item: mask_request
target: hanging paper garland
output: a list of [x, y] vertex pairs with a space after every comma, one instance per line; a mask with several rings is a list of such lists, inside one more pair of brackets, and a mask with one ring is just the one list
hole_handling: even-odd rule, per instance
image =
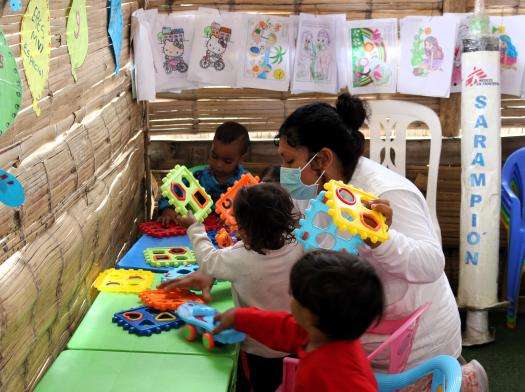
[[84, 62], [86, 58], [88, 50], [88, 25], [86, 7], [86, 0], [73, 0], [69, 14], [67, 24], [66, 36], [71, 65], [71, 70], [74, 80], [77, 81], [76, 70], [80, 68]]
[[108, 30], [112, 43], [115, 60], [115, 73], [119, 74], [120, 66], [120, 59], [122, 44], [123, 20], [121, 5], [121, 0], [111, 0], [110, 7], [110, 16]]
[[0, 27], [0, 115], [0, 135], [6, 131], [12, 124], [19, 110], [22, 96], [22, 86], [15, 59], [10, 50], [2, 30]]
[[48, 79], [49, 71], [51, 46], [50, 27], [50, 14], [47, 0], [31, 0], [23, 17], [21, 29], [21, 38], [22, 56], [24, 68], [29, 87], [33, 97], [33, 108], [36, 114], [40, 116], [41, 110], [37, 103], [42, 97], [44, 89]]
[[0, 202], [5, 204], [10, 207], [18, 207], [22, 205], [25, 200], [24, 190], [22, 185], [15, 176], [1, 169], [0, 170]]

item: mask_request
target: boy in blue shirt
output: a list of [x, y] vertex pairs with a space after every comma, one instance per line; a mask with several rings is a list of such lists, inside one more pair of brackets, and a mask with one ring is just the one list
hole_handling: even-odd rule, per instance
[[[195, 171], [194, 176], [199, 182], [210, 196], [215, 203], [224, 192], [238, 180], [246, 171], [240, 164], [250, 145], [250, 139], [247, 129], [242, 125], [236, 122], [230, 121], [223, 123], [216, 129], [208, 161], [208, 166], [201, 170]], [[167, 224], [176, 222], [177, 215], [173, 208], [169, 205], [167, 198], [161, 198], [158, 203], [159, 217], [159, 222]]]

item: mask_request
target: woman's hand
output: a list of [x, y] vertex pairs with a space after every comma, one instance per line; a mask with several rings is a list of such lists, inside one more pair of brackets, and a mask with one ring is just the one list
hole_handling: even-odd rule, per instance
[[[368, 208], [374, 211], [381, 213], [386, 219], [386, 223], [389, 228], [392, 223], [393, 211], [388, 200], [380, 199], [376, 199], [371, 201], [363, 201], [363, 204]], [[368, 238], [365, 242], [372, 248], [378, 247], [381, 243], [380, 242], [372, 243]]]
[[233, 308], [226, 311], [227, 312], [217, 314], [214, 319], [219, 322], [219, 323], [212, 332], [214, 334], [220, 333], [222, 331], [226, 329], [233, 328], [234, 324], [235, 314], [235, 308]]
[[212, 298], [210, 293], [214, 280], [212, 276], [207, 274], [203, 272], [198, 271], [181, 278], [179, 278], [164, 282], [158, 286], [159, 289], [163, 289], [169, 291], [177, 288], [180, 289], [184, 289], [201, 290], [203, 299], [206, 302], [210, 302]]

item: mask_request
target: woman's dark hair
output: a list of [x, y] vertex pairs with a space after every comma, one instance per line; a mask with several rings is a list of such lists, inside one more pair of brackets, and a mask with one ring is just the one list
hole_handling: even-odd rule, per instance
[[348, 339], [353, 340], [359, 338], [369, 327], [374, 321], [378, 322], [382, 316], [384, 305], [384, 296], [382, 283], [371, 265], [357, 256], [344, 252], [338, 252], [326, 250], [318, 250], [305, 254], [292, 268], [290, 280], [291, 293], [295, 300], [314, 314], [317, 318], [317, 328], [331, 339], [336, 340]]
[[243, 229], [246, 234], [245, 247], [263, 255], [266, 250], [276, 250], [295, 240], [292, 232], [297, 227], [299, 216], [294, 211], [294, 206], [289, 194], [279, 185], [275, 183], [263, 183], [252, 186], [241, 188], [234, 199], [234, 215], [239, 229]]
[[323, 102], [318, 102], [302, 106], [289, 115], [280, 128], [276, 140], [285, 137], [288, 144], [293, 147], [307, 147], [312, 156], [323, 148], [328, 148], [333, 151], [341, 162], [344, 169], [345, 180], [350, 180], [358, 161], [364, 150], [364, 136], [359, 130], [367, 117], [367, 106], [364, 101], [347, 93], [342, 93], [338, 98], [335, 107]]
[[261, 174], [261, 181], [264, 182], [275, 182], [279, 183], [280, 181], [280, 166], [268, 166], [264, 169], [263, 170]]

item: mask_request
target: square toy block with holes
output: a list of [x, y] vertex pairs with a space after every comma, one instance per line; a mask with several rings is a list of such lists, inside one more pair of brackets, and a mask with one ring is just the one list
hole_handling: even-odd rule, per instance
[[100, 273], [92, 285], [100, 291], [118, 293], [138, 293], [150, 289], [151, 286], [154, 280], [154, 275], [151, 271], [118, 269], [111, 268]]
[[250, 173], [245, 173], [235, 182], [233, 186], [229, 187], [226, 192], [222, 194], [218, 201], [217, 200], [215, 211], [226, 224], [232, 229], [236, 229], [236, 222], [233, 213], [233, 202], [238, 191], [242, 188], [246, 186], [255, 185], [260, 182], [259, 177], [251, 175]]
[[196, 258], [193, 251], [186, 247], [159, 247], [157, 248], [148, 248], [144, 250], [144, 257], [147, 263], [155, 267], [177, 267], [183, 265], [192, 264], [196, 264]]
[[294, 232], [295, 237], [303, 246], [306, 251], [316, 249], [327, 249], [337, 251], [346, 251], [353, 254], [358, 254], [358, 248], [363, 244], [359, 235], [353, 235], [346, 231], [340, 229], [333, 223], [332, 219], [328, 214], [328, 207], [325, 203], [325, 193], [324, 191], [319, 194], [317, 198], [310, 201], [310, 206], [305, 210], [304, 218], [300, 220], [298, 228]]
[[211, 212], [213, 203], [211, 198], [190, 171], [184, 166], [176, 165], [164, 179], [161, 188], [161, 194], [168, 199], [169, 204], [173, 206], [176, 212], [182, 216], [186, 216], [190, 210], [198, 222], [202, 222]]
[[143, 306], [120, 312], [114, 314], [112, 321], [131, 333], [141, 336], [149, 336], [155, 333], [159, 333], [163, 331], [167, 331], [173, 328], [180, 328], [184, 323], [173, 311], [159, 311]]

